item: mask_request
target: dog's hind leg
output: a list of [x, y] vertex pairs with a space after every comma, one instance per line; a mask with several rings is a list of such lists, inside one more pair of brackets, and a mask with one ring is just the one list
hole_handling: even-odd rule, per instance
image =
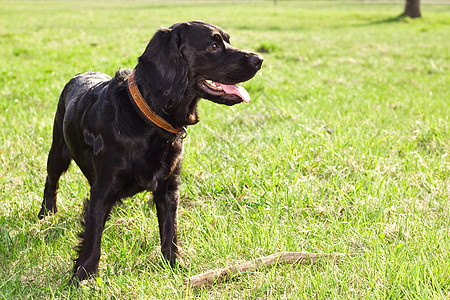
[[44, 191], [44, 197], [41, 209], [37, 217], [41, 219], [49, 213], [54, 213], [57, 211], [56, 198], [59, 184], [58, 184], [60, 176], [68, 169], [71, 161], [71, 156], [69, 150], [68, 150], [64, 140], [62, 124], [63, 124], [63, 110], [60, 105], [56, 114], [53, 131], [53, 140], [47, 163], [47, 176]]
[[91, 189], [90, 201], [85, 206], [84, 221], [81, 221], [85, 228], [84, 232], [80, 234], [81, 240], [78, 250], [78, 258], [76, 259], [73, 274], [71, 281], [73, 283], [83, 280], [97, 273], [101, 252], [101, 243], [102, 235], [107, 217], [108, 217], [114, 204], [119, 198], [110, 192], [116, 184], [112, 183], [108, 186], [103, 186], [99, 184], [94, 184]]

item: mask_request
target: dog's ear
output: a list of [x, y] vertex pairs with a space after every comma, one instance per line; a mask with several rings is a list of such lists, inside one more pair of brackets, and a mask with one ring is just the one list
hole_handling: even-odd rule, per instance
[[138, 84], [144, 87], [143, 96], [150, 101], [156, 106], [164, 110], [175, 105], [181, 101], [188, 85], [188, 66], [180, 50], [182, 37], [181, 39], [182, 31], [174, 29], [165, 29], [163, 28], [157, 31], [147, 46], [143, 54], [139, 57], [138, 64], [136, 68]]

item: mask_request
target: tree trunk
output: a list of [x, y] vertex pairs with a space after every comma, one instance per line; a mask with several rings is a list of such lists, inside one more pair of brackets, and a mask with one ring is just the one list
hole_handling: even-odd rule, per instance
[[420, 4], [420, 0], [406, 0], [406, 3], [404, 15], [409, 17], [414, 18], [421, 17]]

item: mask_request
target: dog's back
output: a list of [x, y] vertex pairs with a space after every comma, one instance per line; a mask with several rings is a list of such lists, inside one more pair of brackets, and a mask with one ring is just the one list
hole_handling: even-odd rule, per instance
[[111, 77], [109, 75], [99, 72], [88, 72], [79, 74], [72, 78], [66, 85], [62, 93], [61, 94], [60, 101], [63, 101], [64, 105], [66, 109], [71, 103], [71, 102], [79, 100], [90, 90], [97, 85], [111, 80]]

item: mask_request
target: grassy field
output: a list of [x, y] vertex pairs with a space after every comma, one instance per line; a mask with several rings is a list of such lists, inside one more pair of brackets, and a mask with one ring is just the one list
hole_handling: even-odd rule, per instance
[[[260, 299], [450, 299], [450, 157], [449, 101], [450, 93], [450, 5], [422, 5], [423, 18], [418, 20], [395, 18], [403, 11], [403, 4], [377, 4], [313, 1], [279, 2], [275, 8], [271, 2], [140, 2], [0, 1], [0, 299]], [[54, 113], [59, 94], [67, 81], [78, 72], [97, 70], [112, 74], [119, 68], [133, 68], [151, 36], [159, 27], [194, 18], [219, 25], [231, 34], [233, 45], [260, 52], [266, 58], [261, 72], [245, 86], [253, 98], [249, 104], [226, 107], [202, 100], [199, 109], [201, 122], [190, 129], [186, 140], [179, 215], [179, 235], [186, 271], [171, 270], [162, 262], [155, 211], [149, 203], [151, 194], [139, 194], [115, 208], [104, 234], [99, 277], [77, 289], [68, 287], [83, 201], [89, 194], [88, 184], [74, 164], [62, 179], [58, 213], [41, 221], [37, 220], [42, 195]], [[223, 267], [281, 251], [338, 252], [355, 255], [338, 263], [323, 262], [312, 266], [278, 267], [241, 275], [228, 282], [197, 290], [183, 287], [183, 278], [209, 269]]]

